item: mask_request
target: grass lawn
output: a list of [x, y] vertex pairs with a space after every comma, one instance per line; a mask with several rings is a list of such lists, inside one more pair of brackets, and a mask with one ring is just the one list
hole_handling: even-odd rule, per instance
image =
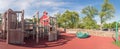
[[114, 42], [112, 43], [120, 47], [120, 40], [118, 42]]

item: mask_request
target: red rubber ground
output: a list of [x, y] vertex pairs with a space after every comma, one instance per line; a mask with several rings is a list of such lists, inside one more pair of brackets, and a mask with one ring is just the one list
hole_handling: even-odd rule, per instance
[[22, 45], [16, 45], [6, 44], [5, 41], [1, 40], [0, 41], [0, 49], [120, 49], [120, 47], [118, 47], [115, 45], [111, 43], [115, 40], [112, 38], [104, 37], [92, 36], [88, 38], [82, 39], [78, 39], [80, 38], [75, 37], [75, 35], [67, 34], [63, 33], [59, 38], [59, 40], [58, 41], [50, 42], [49, 42], [46, 40], [42, 41], [44, 40], [40, 40], [40, 43], [38, 44], [36, 44], [34, 40], [29, 40], [31, 39], [26, 40], [26, 44]]

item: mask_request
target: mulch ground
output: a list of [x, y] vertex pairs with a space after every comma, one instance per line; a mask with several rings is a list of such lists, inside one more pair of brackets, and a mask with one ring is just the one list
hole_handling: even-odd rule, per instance
[[114, 40], [114, 38], [106, 37], [92, 36], [91, 36], [88, 38], [81, 39], [76, 37], [74, 34], [70, 34], [62, 33], [60, 37], [59, 35], [59, 39], [57, 41], [49, 42], [48, 43], [47, 39], [43, 40], [41, 39], [37, 45], [35, 42], [36, 41], [28, 38], [25, 40], [26, 44], [20, 45], [7, 44], [5, 41], [5, 40], [0, 39], [0, 49], [120, 49], [120, 47], [118, 47], [112, 43]]

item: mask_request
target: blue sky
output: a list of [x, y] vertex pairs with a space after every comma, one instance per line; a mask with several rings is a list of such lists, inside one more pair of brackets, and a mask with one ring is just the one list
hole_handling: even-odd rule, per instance
[[[6, 10], [10, 8], [14, 10], [23, 10], [24, 8], [25, 12], [25, 18], [32, 18], [33, 14], [37, 11], [41, 12], [40, 13], [40, 16], [42, 16], [43, 11], [47, 11], [48, 12], [50, 16], [54, 16], [54, 14], [55, 14], [59, 12], [59, 13], [63, 13], [66, 9], [74, 11], [77, 11], [81, 17], [84, 15], [81, 14], [81, 10], [87, 6], [90, 6], [88, 5], [96, 7], [99, 11], [101, 8], [101, 6], [104, 0], [0, 0], [0, 13], [2, 13], [6, 11]], [[115, 13], [115, 17], [112, 19], [106, 22], [110, 23], [111, 22], [120, 20], [119, 17], [120, 19], [120, 14], [119, 16], [120, 12], [120, 0], [109, 0], [111, 4], [112, 3], [114, 5], [116, 12]], [[97, 15], [95, 19], [97, 20], [98, 24], [99, 22], [99, 18]]]

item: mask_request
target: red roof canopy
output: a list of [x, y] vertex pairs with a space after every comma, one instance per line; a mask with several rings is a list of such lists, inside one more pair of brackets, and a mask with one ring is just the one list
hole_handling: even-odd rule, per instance
[[45, 26], [48, 26], [50, 21], [49, 18], [50, 17], [46, 15], [49, 14], [45, 11], [44, 10], [43, 15], [40, 19], [40, 23]]

